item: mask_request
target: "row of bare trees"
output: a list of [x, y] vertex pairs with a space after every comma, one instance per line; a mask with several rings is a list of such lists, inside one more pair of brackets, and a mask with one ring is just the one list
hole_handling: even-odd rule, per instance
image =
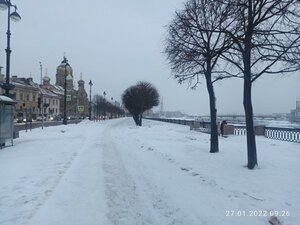
[[125, 114], [124, 110], [119, 106], [118, 106], [116, 102], [112, 102], [107, 100], [101, 95], [95, 95], [93, 96], [92, 105], [92, 110], [94, 119], [97, 120], [109, 118], [114, 118], [124, 116]]
[[192, 88], [196, 88], [203, 76], [206, 81], [206, 85], [209, 97], [211, 124], [211, 134], [210, 153], [219, 152], [217, 122], [217, 116], [216, 99], [214, 89], [214, 83], [220, 80], [234, 77], [243, 79], [243, 102], [246, 120], [248, 168], [253, 169], [257, 164], [257, 154], [253, 118], [252, 95], [252, 83], [265, 74], [285, 74], [299, 70], [300, 44], [300, 1], [295, 0], [188, 0], [185, 4], [183, 9], [177, 11], [174, 18], [167, 27], [167, 34], [164, 51], [170, 64], [174, 77], [181, 83], [187, 81]]

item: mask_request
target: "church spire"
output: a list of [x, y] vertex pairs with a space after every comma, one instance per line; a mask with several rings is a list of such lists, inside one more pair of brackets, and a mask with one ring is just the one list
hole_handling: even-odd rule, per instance
[[84, 85], [85, 83], [82, 78], [83, 76], [81, 71], [80, 76], [80, 81], [79, 79], [78, 84], [79, 90], [80, 88], [84, 89]]

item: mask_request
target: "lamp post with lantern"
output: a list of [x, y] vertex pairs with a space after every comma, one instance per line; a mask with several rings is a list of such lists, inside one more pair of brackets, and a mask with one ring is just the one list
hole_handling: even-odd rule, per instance
[[103, 94], [104, 98], [104, 121], [106, 118], [106, 100], [105, 95], [106, 97], [106, 93], [104, 90]]
[[113, 112], [114, 108], [113, 103], [113, 97], [111, 97], [111, 115], [110, 116], [112, 120], [113, 118]]
[[90, 80], [88, 84], [90, 85], [90, 94], [89, 109], [89, 120], [92, 120], [91, 115], [92, 106], [91, 97], [91, 88], [93, 85], [92, 81]]
[[[8, 11], [8, 20], [7, 33], [6, 31], [7, 37], [7, 48], [5, 49], [6, 53], [6, 76], [5, 83], [3, 83], [2, 87], [5, 91], [5, 95], [8, 97], [13, 97], [12, 94], [9, 93], [10, 90], [14, 89], [14, 84], [13, 86], [10, 82], [10, 57], [11, 53], [10, 44], [10, 38], [11, 34], [10, 29], [10, 20], [17, 22], [21, 20], [21, 16], [17, 13], [17, 6], [12, 4], [11, 1], [12, 0], [0, 0], [0, 9], [5, 10], [7, 9]], [[14, 7], [15, 11], [11, 13], [11, 7]]]
[[67, 66], [71, 66], [68, 63], [68, 61], [65, 56], [61, 64], [63, 66], [64, 66], [65, 73], [64, 76], [64, 109], [63, 124], [66, 125], [67, 125], [67, 111], [66, 113], [67, 109], [66, 107], [67, 101]]

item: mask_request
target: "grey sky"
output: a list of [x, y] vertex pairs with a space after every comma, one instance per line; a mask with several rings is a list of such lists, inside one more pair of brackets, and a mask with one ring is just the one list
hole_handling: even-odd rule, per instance
[[[196, 115], [207, 115], [209, 111], [208, 98], [204, 79], [202, 84], [195, 90], [189, 90], [186, 85], [179, 85], [171, 76], [169, 67], [162, 52], [163, 48], [162, 43], [165, 33], [165, 27], [174, 16], [174, 11], [182, 6], [183, 0], [153, 0], [149, 1], [137, 0], [129, 0], [125, 1], [117, 0], [92, 0], [88, 1], [70, 0], [53, 0], [49, 1], [27, 0], [12, 0], [12, 4], [17, 4], [22, 20], [18, 23], [11, 23], [11, 47], [12, 51], [11, 60], [11, 74], [28, 77], [32, 76], [36, 82], [40, 82], [39, 61], [43, 62], [43, 67], [48, 69], [48, 75], [54, 84], [56, 68], [61, 62], [65, 52], [73, 69], [76, 83], [82, 71], [87, 90], [90, 78], [94, 84], [92, 90], [93, 94], [106, 92], [108, 96], [120, 101], [120, 96], [126, 88], [140, 80], [147, 80], [156, 86], [164, 100], [164, 110], [179, 110], [186, 113]], [[295, 100], [300, 97], [300, 72], [294, 75], [265, 77], [258, 79], [253, 88], [253, 104], [255, 113], [288, 112], [295, 107]], [[215, 84], [215, 88], [217, 99], [218, 114], [233, 113], [243, 113], [242, 98], [242, 80], [236, 80], [232, 79]], [[5, 58], [7, 19], [7, 11], [0, 11], [0, 50], [0, 65], [5, 67]]]

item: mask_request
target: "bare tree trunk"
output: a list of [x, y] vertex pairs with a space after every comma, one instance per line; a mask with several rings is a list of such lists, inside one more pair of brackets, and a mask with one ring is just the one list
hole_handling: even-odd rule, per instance
[[141, 112], [139, 116], [139, 126], [142, 126], [142, 117], [143, 113]]
[[135, 122], [136, 126], [139, 126], [139, 114], [133, 114], [133, 118]]
[[245, 78], [244, 83], [244, 107], [246, 120], [247, 140], [247, 146], [248, 162], [247, 166], [249, 169], [253, 169], [257, 164], [256, 142], [255, 138], [255, 134], [253, 118], [253, 110], [251, 96], [251, 81], [250, 83]]
[[208, 94], [209, 94], [210, 112], [211, 129], [210, 136], [210, 153], [215, 153], [219, 152], [218, 133], [217, 119], [217, 115], [216, 102], [215, 95], [212, 82], [211, 83], [211, 78], [210, 80], [208, 75], [206, 79]]
[[246, 40], [244, 56], [244, 91], [243, 102], [245, 113], [246, 120], [247, 142], [247, 149], [248, 163], [247, 165], [248, 169], [254, 169], [254, 168], [257, 164], [256, 142], [255, 138], [255, 134], [253, 118], [252, 96], [252, 91], [251, 70], [251, 49], [250, 47], [251, 43], [251, 39], [248, 37]]

